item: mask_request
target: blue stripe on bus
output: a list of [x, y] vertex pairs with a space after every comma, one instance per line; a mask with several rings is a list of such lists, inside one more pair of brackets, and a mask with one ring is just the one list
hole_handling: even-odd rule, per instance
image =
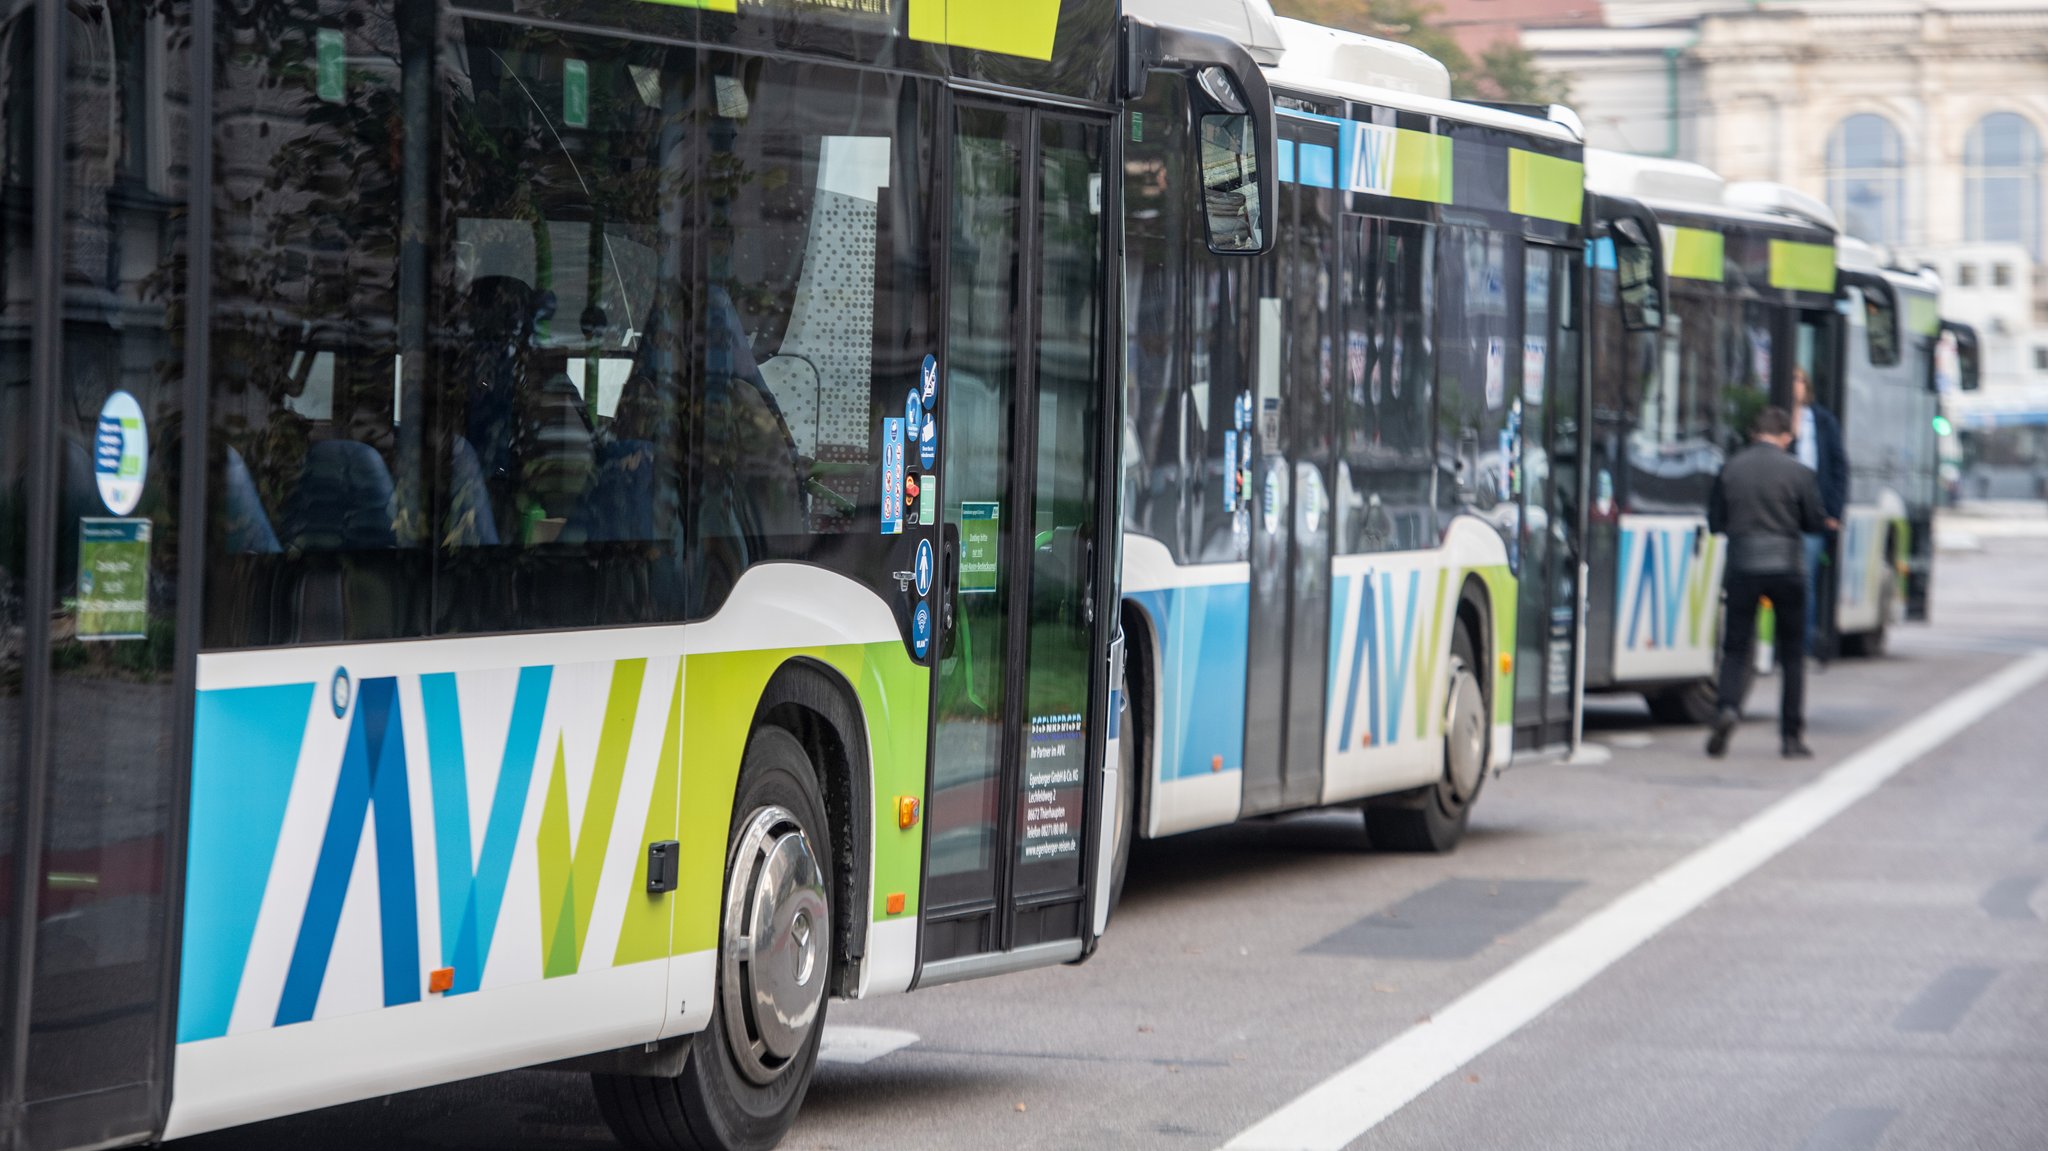
[[1160, 646], [1155, 729], [1160, 738], [1159, 773], [1167, 781], [1242, 769], [1245, 724], [1246, 648], [1249, 626], [1250, 588], [1246, 582], [1131, 593], [1131, 598], [1151, 617]]
[[1283, 139], [1278, 141], [1277, 156], [1277, 178], [1279, 182], [1292, 183], [1295, 179], [1295, 141]]
[[1595, 270], [1614, 271], [1617, 267], [1617, 261], [1615, 245], [1611, 237], [1601, 237], [1592, 241], [1587, 245], [1585, 258], [1587, 266]]
[[1298, 158], [1297, 165], [1299, 181], [1302, 185], [1322, 188], [1333, 188], [1335, 184], [1336, 151], [1328, 146], [1302, 143], [1298, 145]]
[[200, 691], [195, 704], [194, 750], [176, 1040], [183, 1043], [226, 1035], [301, 754], [315, 683]]

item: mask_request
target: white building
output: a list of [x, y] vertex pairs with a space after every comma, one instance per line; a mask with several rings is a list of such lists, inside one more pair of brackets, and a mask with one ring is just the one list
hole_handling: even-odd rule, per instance
[[1522, 41], [1543, 68], [1565, 75], [1591, 145], [1690, 160], [1711, 166], [1730, 180], [1769, 180], [1792, 185], [1828, 202], [1849, 232], [1890, 250], [1894, 263], [1934, 266], [1945, 284], [1944, 314], [1977, 327], [1984, 345], [1985, 390], [1959, 407], [2048, 413], [2048, 206], [2048, 0], [1952, 0], [1948, 3], [1821, 0], [1609, 0], [1604, 27], [1524, 28]]

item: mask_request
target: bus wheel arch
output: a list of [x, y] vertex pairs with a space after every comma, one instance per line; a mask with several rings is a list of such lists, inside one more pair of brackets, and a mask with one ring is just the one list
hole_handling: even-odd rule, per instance
[[865, 950], [870, 876], [868, 862], [873, 824], [872, 778], [866, 729], [855, 691], [838, 672], [814, 660], [798, 657], [779, 667], [763, 690], [749, 734], [749, 741], [764, 727], [777, 727], [795, 737], [810, 759], [822, 791], [833, 850], [833, 918], [834, 964], [831, 993], [850, 998], [858, 991], [860, 966]]
[[1436, 783], [1367, 801], [1364, 813], [1368, 842], [1377, 849], [1410, 852], [1447, 853], [1457, 847], [1483, 788], [1493, 735], [1491, 721], [1494, 680], [1490, 661], [1479, 653], [1489, 651], [1488, 602], [1483, 588], [1474, 589], [1474, 580], [1462, 590], [1455, 616], [1450, 648], [1445, 657], [1447, 693], [1443, 722], [1444, 769]]
[[1118, 854], [1112, 865], [1111, 913], [1120, 900], [1132, 847], [1149, 823], [1149, 782], [1156, 703], [1158, 644], [1154, 622], [1142, 606], [1128, 599], [1121, 606], [1121, 622], [1125, 646], [1123, 697], [1126, 711], [1119, 730], [1120, 772], [1120, 838], [1115, 848]]

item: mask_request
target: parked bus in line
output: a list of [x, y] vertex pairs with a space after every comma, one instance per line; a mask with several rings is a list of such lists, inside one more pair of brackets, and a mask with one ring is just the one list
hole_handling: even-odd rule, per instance
[[1414, 49], [1274, 17], [1261, 0], [1170, 6], [1193, 25], [1229, 30], [1266, 66], [1280, 130], [1276, 252], [1255, 262], [1217, 260], [1204, 252], [1175, 158], [1187, 150], [1185, 92], [1157, 82], [1131, 107], [1126, 162], [1127, 409], [1124, 421], [1124, 605], [1128, 694], [1121, 767], [1140, 781], [1122, 818], [1135, 836], [1160, 837], [1269, 813], [1341, 804], [1362, 806], [1372, 844], [1444, 851], [1456, 845], [1486, 778], [1518, 749], [1565, 749], [1577, 736], [1582, 489], [1582, 144], [1566, 124], [1450, 100], [1447, 71]]
[[1255, 63], [1230, 40], [1124, 17], [1115, 0], [651, 3], [538, 0], [145, 6], [30, 1], [6, 22], [5, 202], [0, 518], [0, 1144], [62, 1150], [174, 1137], [542, 1062], [592, 1071], [601, 1112], [634, 1148], [768, 1148], [805, 1096], [828, 1002], [1084, 958], [1104, 927], [1115, 757], [1119, 178], [1126, 93], [1169, 91], [1196, 128], [1157, 159], [1207, 179], [1174, 188], [1219, 263], [1271, 247], [1272, 99]]
[[1940, 280], [1930, 271], [1888, 267], [1868, 244], [1845, 236], [1836, 245], [1841, 284], [1843, 385], [1838, 398], [1851, 479], [1849, 502], [1831, 558], [1838, 568], [1823, 597], [1823, 625], [1833, 633], [1832, 647], [1851, 655], [1882, 655], [1892, 622], [1927, 620], [1934, 563], [1933, 514], [1940, 497], [1940, 408], [1938, 354], [1944, 340], [1955, 346], [1958, 391], [1975, 391], [1978, 380], [1975, 330], [1940, 318]]
[[[1586, 638], [1588, 691], [1641, 691], [1659, 718], [1703, 723], [1713, 715], [1723, 551], [1720, 540], [1706, 531], [1706, 500], [1723, 462], [1743, 441], [1754, 414], [1769, 403], [1790, 404], [1794, 366], [1806, 369], [1822, 402], [1839, 411], [1840, 377], [1836, 316], [1835, 223], [1825, 206], [1778, 186], [1729, 184], [1699, 164], [1588, 149], [1587, 184], [1597, 196], [1624, 197], [1651, 213], [1666, 284], [1658, 324], [1633, 323], [1620, 302], [1619, 270], [1595, 259], [1591, 343], [1591, 493], [1587, 539], [1590, 610]], [[1631, 210], [1626, 227], [1641, 225]]]

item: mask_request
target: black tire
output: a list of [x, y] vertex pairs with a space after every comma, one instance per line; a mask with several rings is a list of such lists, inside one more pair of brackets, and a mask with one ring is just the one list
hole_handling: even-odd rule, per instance
[[1878, 624], [1873, 631], [1840, 636], [1840, 644], [1843, 655], [1865, 658], [1880, 658], [1886, 653], [1888, 646], [1888, 626], [1894, 598], [1893, 581], [1888, 579], [1882, 583]]
[[1369, 801], [1363, 814], [1369, 842], [1375, 849], [1408, 852], [1445, 853], [1454, 850], [1464, 834], [1471, 810], [1483, 787], [1491, 735], [1491, 701], [1469, 632], [1462, 624], [1455, 632], [1448, 675], [1450, 682], [1445, 721], [1445, 770], [1439, 783], [1407, 793]]
[[1715, 719], [1718, 708], [1718, 691], [1713, 679], [1701, 679], [1681, 686], [1644, 693], [1653, 717], [1663, 723], [1691, 726], [1709, 724]]
[[1112, 920], [1120, 903], [1125, 883], [1135, 830], [1139, 735], [1133, 724], [1134, 716], [1127, 675], [1119, 699], [1118, 729], [1121, 734], [1119, 741], [1119, 783], [1114, 841], [1110, 846], [1112, 860], [1108, 909]]
[[[769, 1151], [787, 1132], [810, 1086], [829, 999], [823, 992], [832, 977], [832, 852], [830, 825], [813, 765], [800, 742], [784, 728], [758, 728], [749, 741], [736, 791], [726, 873], [726, 919], [721, 920], [719, 989], [708, 1028], [691, 1037], [685, 1070], [670, 1079], [597, 1073], [593, 1085], [599, 1110], [622, 1145], [642, 1151]], [[789, 1055], [772, 1060], [771, 1080], [761, 1084], [742, 1066], [743, 1059], [764, 1060], [736, 1052], [729, 1025], [728, 1000], [739, 1001], [727, 988], [727, 928], [742, 849], [759, 841], [751, 832], [765, 824], [775, 843], [765, 854], [774, 855], [793, 834], [805, 841], [791, 851], [807, 849], [822, 878], [823, 913], [799, 919], [791, 930], [802, 956], [797, 963], [809, 975], [796, 977], [807, 995], [811, 980], [818, 980], [815, 1012]], [[757, 899], [748, 893], [740, 915], [751, 914]], [[746, 876], [768, 870], [747, 864]], [[815, 951], [801, 941], [817, 939]]]

